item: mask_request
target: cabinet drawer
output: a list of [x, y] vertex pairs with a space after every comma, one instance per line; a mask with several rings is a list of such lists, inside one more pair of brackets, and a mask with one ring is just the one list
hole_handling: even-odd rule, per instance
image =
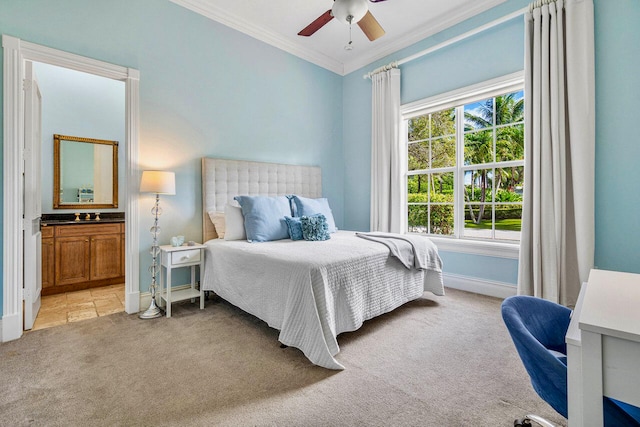
[[70, 225], [56, 226], [56, 237], [85, 236], [100, 234], [110, 234], [115, 233], [119, 234], [121, 229], [121, 224], [117, 223], [105, 223], [103, 224], [94, 224]]
[[195, 249], [193, 250], [173, 252], [171, 254], [171, 263], [173, 266], [197, 262], [200, 262], [201, 250], [199, 249]]

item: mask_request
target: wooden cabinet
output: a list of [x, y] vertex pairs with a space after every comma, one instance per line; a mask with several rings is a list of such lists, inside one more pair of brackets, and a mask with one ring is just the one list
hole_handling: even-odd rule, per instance
[[94, 223], [88, 224], [55, 225], [43, 228], [53, 228], [53, 256], [44, 257], [45, 249], [43, 237], [43, 279], [47, 271], [51, 274], [51, 262], [53, 266], [53, 283], [45, 287], [43, 282], [43, 295], [65, 292], [124, 282], [124, 247], [123, 243], [124, 231], [124, 223]]

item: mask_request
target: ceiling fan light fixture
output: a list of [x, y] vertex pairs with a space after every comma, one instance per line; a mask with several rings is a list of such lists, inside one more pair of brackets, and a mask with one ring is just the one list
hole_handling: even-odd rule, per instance
[[348, 25], [357, 23], [363, 18], [368, 11], [368, 7], [367, 0], [335, 0], [332, 10], [332, 15], [341, 22]]

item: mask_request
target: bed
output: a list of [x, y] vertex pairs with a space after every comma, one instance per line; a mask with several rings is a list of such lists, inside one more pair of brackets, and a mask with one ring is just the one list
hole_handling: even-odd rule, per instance
[[279, 342], [300, 349], [312, 363], [330, 369], [345, 369], [335, 358], [339, 351], [337, 336], [341, 333], [356, 330], [367, 320], [392, 310], [423, 295], [425, 291], [444, 296], [440, 261], [435, 245], [423, 236], [430, 268], [420, 269], [408, 268], [391, 255], [389, 248], [377, 242], [359, 237], [352, 231], [338, 230], [330, 235], [330, 239], [322, 241], [292, 240], [288, 239], [251, 243], [245, 239], [229, 240], [219, 238], [213, 222], [238, 195], [281, 196], [294, 194], [313, 199], [322, 197], [320, 168], [316, 167], [208, 158], [202, 158], [203, 221], [203, 240], [206, 246], [204, 271], [201, 283], [205, 291], [211, 291], [228, 302], [257, 317], [279, 331]]

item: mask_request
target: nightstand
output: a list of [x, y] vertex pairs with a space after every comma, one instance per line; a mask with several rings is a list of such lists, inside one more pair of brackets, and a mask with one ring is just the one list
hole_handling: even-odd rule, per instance
[[[201, 244], [197, 244], [192, 246], [185, 245], [176, 247], [169, 245], [164, 245], [160, 246], [161, 261], [160, 274], [160, 290], [159, 292], [160, 300], [165, 302], [166, 317], [171, 317], [171, 303], [191, 299], [192, 303], [196, 298], [200, 298], [200, 309], [204, 309], [204, 292], [201, 285], [200, 290], [196, 289], [195, 270], [199, 265], [200, 277], [203, 277], [204, 259], [204, 250], [206, 246]], [[172, 270], [178, 268], [183, 268], [186, 267], [191, 267], [191, 280], [190, 287], [182, 287], [178, 290], [173, 290], [171, 278]], [[167, 273], [163, 275], [163, 266]]]

